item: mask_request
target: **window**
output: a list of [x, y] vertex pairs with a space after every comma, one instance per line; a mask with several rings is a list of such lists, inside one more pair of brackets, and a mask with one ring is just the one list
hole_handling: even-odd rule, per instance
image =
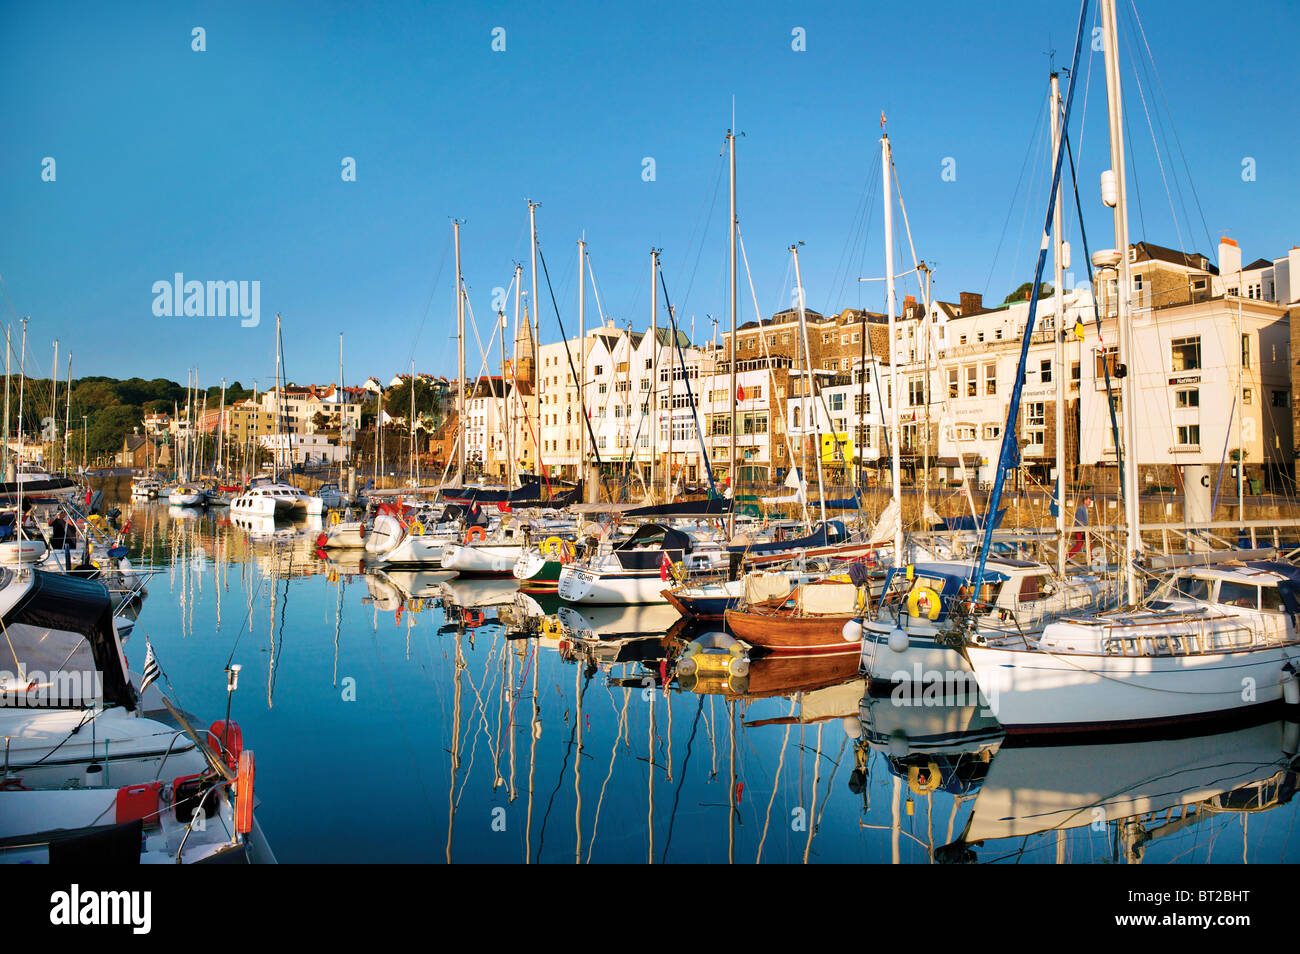
[[855, 413], [859, 415], [871, 412], [871, 393], [855, 395], [854, 404]]
[[1199, 408], [1199, 389], [1182, 389], [1175, 392], [1176, 407], [1180, 409]]
[[843, 411], [845, 404], [845, 396], [842, 392], [829, 395], [829, 407], [831, 411]]
[[598, 393], [603, 395], [607, 393], [608, 387], [607, 383], [601, 382], [598, 386]]
[[1112, 378], [1115, 374], [1117, 365], [1118, 349], [1114, 347], [1094, 349], [1095, 363], [1095, 378], [1102, 381], [1108, 373]]
[[995, 395], [997, 392], [997, 381], [996, 364], [988, 364], [984, 366], [985, 395]]
[[959, 370], [951, 367], [948, 371], [948, 397], [953, 400], [959, 396]]
[[1289, 391], [1271, 391], [1271, 401], [1272, 407], [1279, 408], [1284, 408], [1289, 406]]
[[978, 368], [973, 365], [966, 367], [966, 397], [972, 397], [978, 396]]
[[963, 345], [967, 344], [967, 334], [962, 334], [959, 338], [959, 345]]
[[964, 424], [960, 424], [955, 427], [955, 439], [958, 441], [971, 441], [975, 439], [976, 430], [974, 425]]
[[1176, 372], [1201, 369], [1201, 352], [1199, 335], [1172, 339], [1171, 344], [1171, 369]]
[[829, 332], [824, 332], [822, 335], [822, 344], [829, 344], [831, 336]]
[[1045, 416], [1045, 402], [1030, 402], [1026, 407], [1025, 425], [1027, 428], [1040, 427], [1044, 427], [1046, 423]]
[[791, 338], [791, 332], [783, 332], [781, 335], [781, 343], [789, 345]]
[[993, 440], [1000, 437], [1001, 425], [995, 424], [987, 423], [983, 425], [983, 438], [986, 440]]
[[1200, 430], [1199, 425], [1181, 425], [1176, 428], [1176, 442], [1179, 447], [1199, 447], [1200, 441]]
[[1250, 340], [1248, 335], [1241, 335], [1241, 360], [1240, 367], [1248, 370], [1251, 366], [1251, 357]]
[[1248, 388], [1242, 390], [1242, 405], [1249, 406], [1253, 404], [1253, 390]]
[[595, 376], [599, 376], [603, 375], [603, 365], [595, 365], [593, 370]]
[[1218, 603], [1252, 609], [1258, 608], [1258, 588], [1253, 585], [1241, 583], [1225, 579], [1220, 585]]
[[912, 376], [908, 382], [908, 407], [915, 407], [923, 406], [926, 404], [925, 383], [923, 376]]
[[1040, 362], [1040, 379], [1042, 383], [1050, 383], [1052, 380], [1052, 361], [1045, 359]]
[[1072, 362], [1071, 369], [1070, 378], [1072, 382], [1078, 383], [1081, 378], [1081, 362]]

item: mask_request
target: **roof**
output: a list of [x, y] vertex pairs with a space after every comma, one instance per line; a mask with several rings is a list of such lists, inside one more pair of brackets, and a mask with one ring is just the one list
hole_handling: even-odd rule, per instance
[[1190, 269], [1201, 270], [1217, 275], [1218, 269], [1207, 256], [1198, 252], [1188, 253], [1143, 241], [1133, 244], [1137, 261], [1150, 260], [1164, 261]]
[[1241, 271], [1247, 271], [1259, 269], [1272, 268], [1274, 264], [1271, 260], [1264, 258], [1260, 258], [1249, 264], [1243, 267]]

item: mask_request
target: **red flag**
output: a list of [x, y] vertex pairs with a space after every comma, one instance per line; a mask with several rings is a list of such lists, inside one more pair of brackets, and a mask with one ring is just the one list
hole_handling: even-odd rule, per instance
[[737, 390], [736, 398], [738, 403], [742, 402], [746, 400], [746, 396], [745, 391], [743, 385], [738, 385]]
[[665, 552], [662, 557], [660, 567], [660, 571], [661, 581], [667, 581], [669, 577], [669, 573], [671, 566], [671, 562], [667, 553]]
[[505, 502], [500, 502], [497, 504], [497, 508], [500, 513], [512, 513], [512, 508], [509, 503]]

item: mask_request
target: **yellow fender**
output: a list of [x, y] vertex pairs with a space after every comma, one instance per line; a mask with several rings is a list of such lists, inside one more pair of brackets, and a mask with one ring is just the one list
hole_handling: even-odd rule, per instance
[[337, 526], [340, 522], [340, 516], [338, 511], [331, 511], [329, 518], [329, 524], [332, 526]]
[[411, 601], [409, 605], [410, 612], [418, 613], [422, 611], [424, 607], [422, 599], [418, 598]]
[[[934, 620], [938, 617], [940, 610], [940, 598], [934, 590], [925, 586], [916, 586], [909, 594], [907, 598], [907, 606], [910, 617], [918, 618], [924, 615], [930, 620]], [[926, 601], [923, 608], [922, 601]]]
[[926, 781], [922, 783], [920, 779], [920, 766], [911, 766], [908, 770], [908, 786], [913, 793], [919, 795], [932, 793], [938, 789], [941, 781], [939, 767], [934, 761], [929, 761], [926, 767], [927, 775]]

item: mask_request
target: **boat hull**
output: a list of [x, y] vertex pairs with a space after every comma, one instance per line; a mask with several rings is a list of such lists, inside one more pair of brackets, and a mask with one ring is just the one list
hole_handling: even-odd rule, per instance
[[1246, 716], [1254, 709], [1283, 703], [1284, 665], [1300, 658], [1300, 646], [1293, 644], [1225, 652], [1158, 656], [1092, 655], [968, 646], [965, 650], [981, 690], [1009, 736], [1051, 736], [1156, 730]]
[[854, 614], [815, 616], [798, 616], [787, 614], [746, 612], [738, 610], [730, 610], [725, 613], [726, 626], [733, 635], [753, 646], [775, 653], [794, 653], [810, 655], [828, 655], [859, 654], [861, 639], [846, 640], [842, 632], [846, 623], [856, 618]]

